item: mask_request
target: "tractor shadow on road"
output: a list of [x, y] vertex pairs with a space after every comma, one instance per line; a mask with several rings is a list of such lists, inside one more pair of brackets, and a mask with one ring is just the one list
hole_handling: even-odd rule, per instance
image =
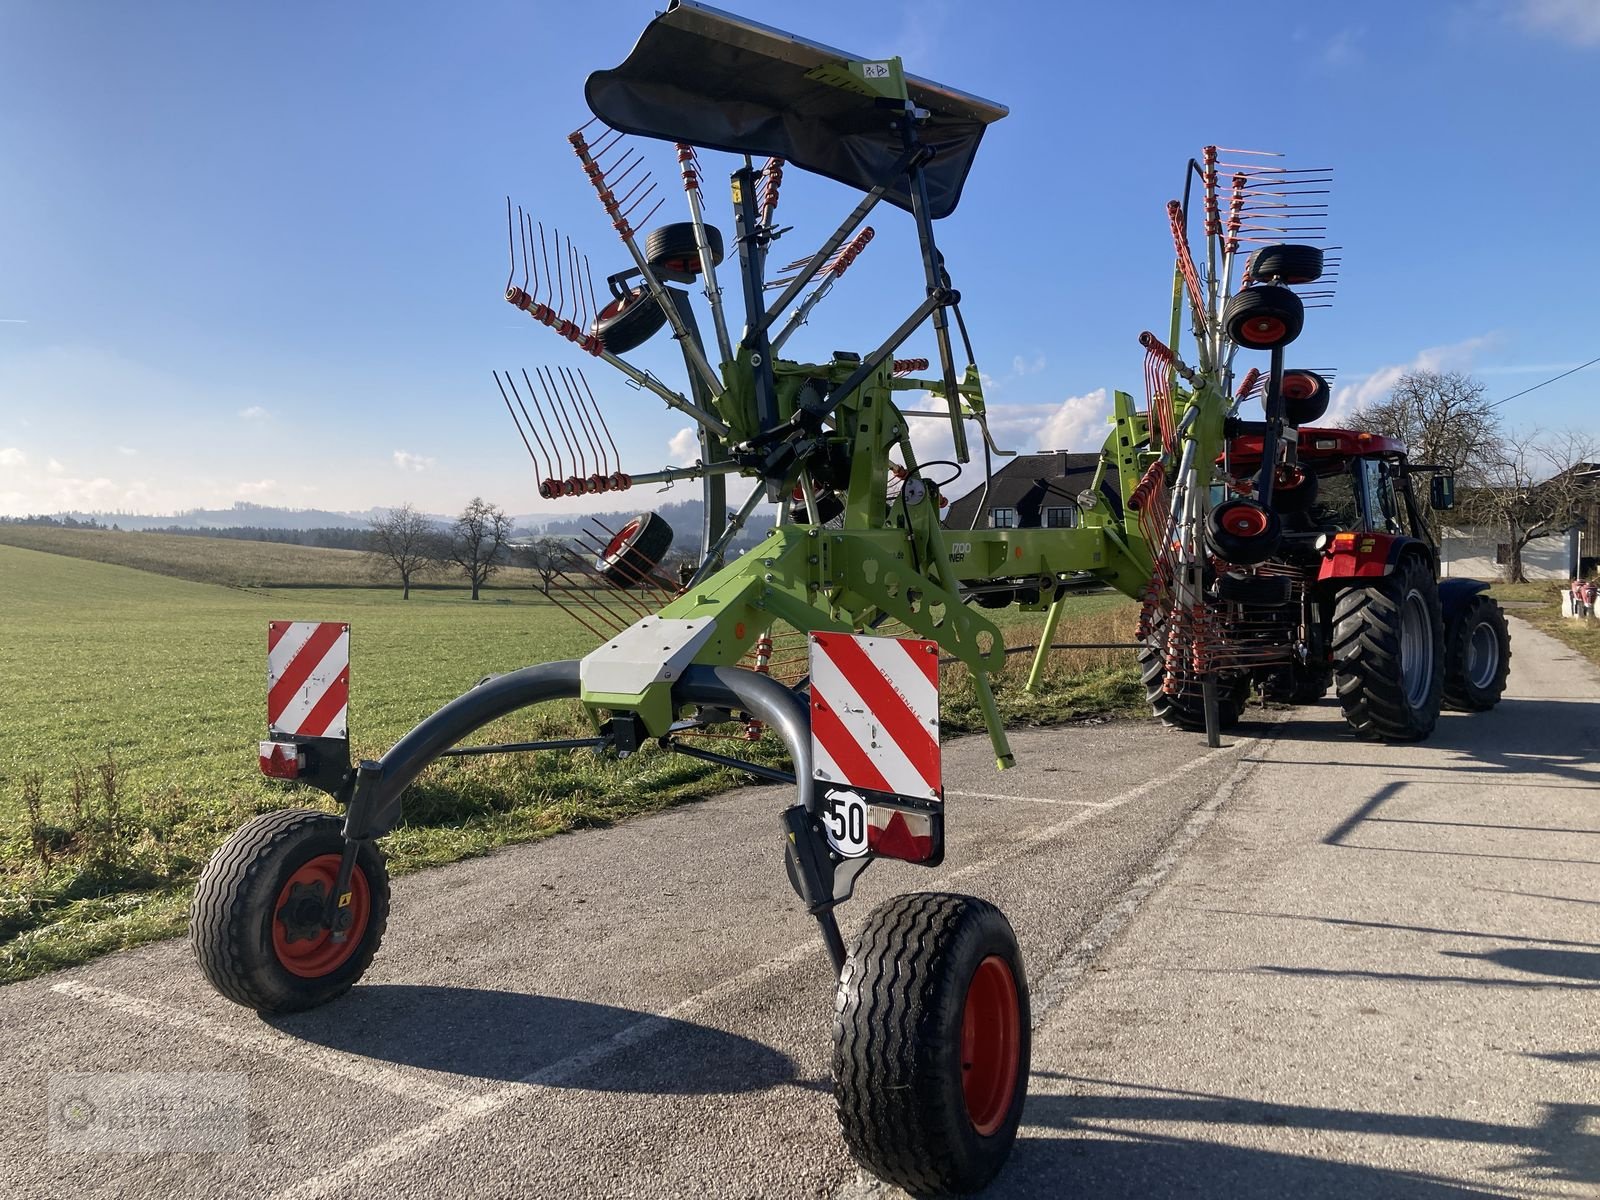
[[[1192, 1128], [1279, 1129], [1346, 1135], [1329, 1143], [1331, 1152], [1350, 1135], [1500, 1146], [1507, 1152], [1501, 1169], [1524, 1178], [1600, 1184], [1600, 1137], [1587, 1131], [1600, 1106], [1546, 1105], [1539, 1125], [1523, 1127], [1442, 1116], [1373, 1112], [1307, 1105], [1268, 1103], [1244, 1098], [1037, 1072], [1095, 1091], [1076, 1095], [1033, 1094], [1028, 1101], [1023, 1125], [1071, 1131], [1073, 1137], [1021, 1137], [1008, 1167], [991, 1194], [1039, 1194], [1031, 1189], [1044, 1180], [1072, 1180], [1072, 1193], [1106, 1198], [1180, 1195], [1208, 1200], [1276, 1200], [1286, 1196], [1379, 1197], [1395, 1200], [1424, 1200], [1499, 1195], [1426, 1173], [1397, 1171], [1225, 1143]], [[1149, 1128], [1156, 1123], [1172, 1123], [1171, 1131]], [[1140, 1094], [1105, 1094], [1100, 1088]]]
[[[1427, 751], [1443, 751], [1450, 755], [1449, 763], [1394, 763], [1396, 770], [1480, 774], [1534, 774], [1577, 783], [1589, 788], [1600, 788], [1600, 706], [1591, 701], [1507, 698], [1487, 713], [1443, 712], [1431, 736], [1416, 745]], [[1326, 700], [1314, 707], [1319, 719], [1290, 715], [1272, 727], [1277, 744], [1315, 743], [1346, 747], [1348, 752], [1306, 762], [1317, 767], [1371, 768], [1374, 743], [1356, 736], [1338, 716], [1338, 705]], [[1273, 755], [1271, 762], [1289, 763], [1290, 757]]]
[[796, 1064], [786, 1055], [760, 1042], [708, 1026], [602, 1004], [499, 990], [399, 984], [365, 984], [328, 1009], [267, 1019], [274, 1027], [305, 1041], [387, 1062], [482, 1080], [535, 1082], [549, 1086], [632, 1093], [679, 1094], [732, 1094], [801, 1082]]

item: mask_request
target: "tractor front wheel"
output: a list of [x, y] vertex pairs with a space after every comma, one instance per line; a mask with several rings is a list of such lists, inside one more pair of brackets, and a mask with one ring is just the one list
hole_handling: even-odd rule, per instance
[[954, 894], [926, 893], [893, 897], [871, 913], [842, 970], [836, 992], [833, 1066], [835, 1103], [845, 1139], [856, 1160], [878, 1177], [918, 1195], [968, 1193], [982, 1189], [996, 1176], [1012, 1148], [1026, 1095], [1030, 1056], [1030, 1005], [1022, 961], [1013, 930], [1001, 911], [983, 900]]
[[1359, 733], [1389, 742], [1417, 741], [1431, 734], [1440, 711], [1443, 681], [1442, 618], [1436, 583], [1425, 561], [1411, 555], [1401, 560], [1392, 574], [1367, 586], [1349, 588], [1338, 595], [1334, 611], [1333, 654], [1336, 688], [1346, 721]]
[[1459, 711], [1485, 711], [1497, 705], [1505, 689], [1511, 655], [1509, 631], [1500, 605], [1489, 596], [1479, 595], [1469, 601], [1464, 611], [1451, 623], [1445, 649], [1445, 671], [1443, 701], [1445, 707]]
[[371, 842], [360, 844], [350, 885], [347, 923], [340, 936], [323, 924], [344, 846], [342, 819], [330, 813], [307, 810], [285, 810], [259, 815], [240, 828], [216, 851], [199, 879], [191, 909], [190, 941], [203, 974], [228, 999], [266, 1013], [287, 1013], [316, 1007], [348, 991], [369, 967], [385, 932], [390, 896], [384, 857]]

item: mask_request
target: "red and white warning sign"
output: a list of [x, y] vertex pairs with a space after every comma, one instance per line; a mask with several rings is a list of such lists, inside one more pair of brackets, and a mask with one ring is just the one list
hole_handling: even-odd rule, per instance
[[932, 641], [814, 632], [810, 636], [811, 728], [815, 779], [824, 782], [925, 799], [942, 799], [938, 722], [938, 645]]
[[270, 622], [268, 637], [268, 722], [270, 734], [309, 737], [347, 738], [349, 679], [349, 624], [336, 622]]

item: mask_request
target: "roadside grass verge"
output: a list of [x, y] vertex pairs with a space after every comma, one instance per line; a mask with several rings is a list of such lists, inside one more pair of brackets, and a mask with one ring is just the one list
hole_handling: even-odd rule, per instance
[[[25, 978], [110, 951], [183, 932], [193, 881], [215, 847], [253, 814], [288, 806], [334, 809], [326, 796], [265, 781], [256, 768], [255, 747], [265, 725], [265, 625], [269, 619], [344, 620], [352, 623], [352, 754], [376, 758], [412, 725], [486, 675], [538, 662], [581, 656], [593, 647], [591, 637], [533, 589], [505, 590], [474, 604], [461, 592], [422, 592], [403, 603], [397, 591], [364, 589], [244, 589], [204, 584], [63, 556], [0, 545], [0, 963], [0, 983]], [[748, 775], [651, 749], [624, 761], [568, 752], [446, 760], [429, 769], [406, 794], [404, 823], [382, 843], [396, 873], [449, 862], [507, 845], [650, 813], [740, 785]], [[1046, 722], [1139, 710], [1137, 678], [1124, 651], [1054, 653], [1038, 697], [1022, 693], [1031, 655], [1015, 655], [997, 682], [997, 696], [1008, 723]], [[1057, 641], [1112, 641], [1129, 639], [1137, 608], [1118, 596], [1079, 597], [1057, 633]], [[578, 704], [568, 702], [517, 714], [480, 731], [474, 742], [582, 736], [591, 730]], [[945, 728], [951, 732], [983, 728], [964, 667], [945, 667]], [[1011, 646], [1036, 640], [1043, 616], [1009, 611], [996, 614]], [[738, 751], [761, 762], [782, 762], [784, 752], [772, 737]]]
[[1560, 581], [1540, 581], [1532, 583], [1492, 585], [1490, 591], [1498, 600], [1539, 601], [1541, 606], [1534, 608], [1517, 607], [1506, 610], [1566, 644], [1583, 655], [1596, 665], [1600, 667], [1600, 619], [1574, 619], [1562, 615], [1562, 598], [1569, 585]]

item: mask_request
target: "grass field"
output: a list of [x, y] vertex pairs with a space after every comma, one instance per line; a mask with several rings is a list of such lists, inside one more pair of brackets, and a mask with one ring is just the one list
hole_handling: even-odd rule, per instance
[[[0, 524], [0, 544], [133, 568], [192, 581], [248, 588], [397, 587], [374, 573], [371, 560], [363, 552], [190, 535], [118, 531], [64, 529], [55, 527]], [[533, 585], [536, 576], [525, 568], [502, 568], [491, 586], [524, 587]], [[466, 583], [447, 576], [424, 580], [413, 587], [466, 590]]]
[[[355, 756], [376, 757], [413, 724], [487, 674], [588, 652], [594, 639], [532, 589], [502, 589], [473, 604], [463, 591], [421, 591], [402, 603], [398, 591], [366, 588], [239, 588], [0, 544], [0, 981], [22, 978], [111, 949], [181, 932], [191, 882], [217, 843], [255, 812], [288, 805], [326, 806], [319, 794], [286, 789], [259, 776], [254, 751], [265, 725], [265, 624], [272, 619], [347, 620], [352, 624], [351, 729]], [[647, 812], [734, 785], [741, 775], [653, 750], [621, 763], [579, 753], [456, 760], [431, 768], [406, 795], [406, 822], [383, 842], [398, 871], [444, 862], [502, 845]], [[1039, 697], [1021, 693], [1029, 655], [1014, 656], [996, 688], [1008, 721], [1052, 721], [1139, 708], [1138, 683], [1126, 651], [1081, 651], [1056, 654]], [[1115, 596], [1077, 599], [1056, 640], [1121, 640], [1131, 635], [1134, 608]], [[566, 735], [585, 725], [577, 705], [545, 707], [482, 732], [485, 740]], [[198, 572], [235, 581], [248, 575], [263, 544], [172, 536], [164, 540], [210, 551]], [[964, 669], [946, 668], [943, 721], [951, 730], [981, 727]], [[1008, 644], [1036, 639], [1040, 615], [1001, 612]], [[344, 552], [268, 545], [265, 550], [342, 558]], [[782, 751], [772, 744], [757, 752], [775, 761]], [[164, 569], [177, 574], [187, 563], [168, 559]]]

